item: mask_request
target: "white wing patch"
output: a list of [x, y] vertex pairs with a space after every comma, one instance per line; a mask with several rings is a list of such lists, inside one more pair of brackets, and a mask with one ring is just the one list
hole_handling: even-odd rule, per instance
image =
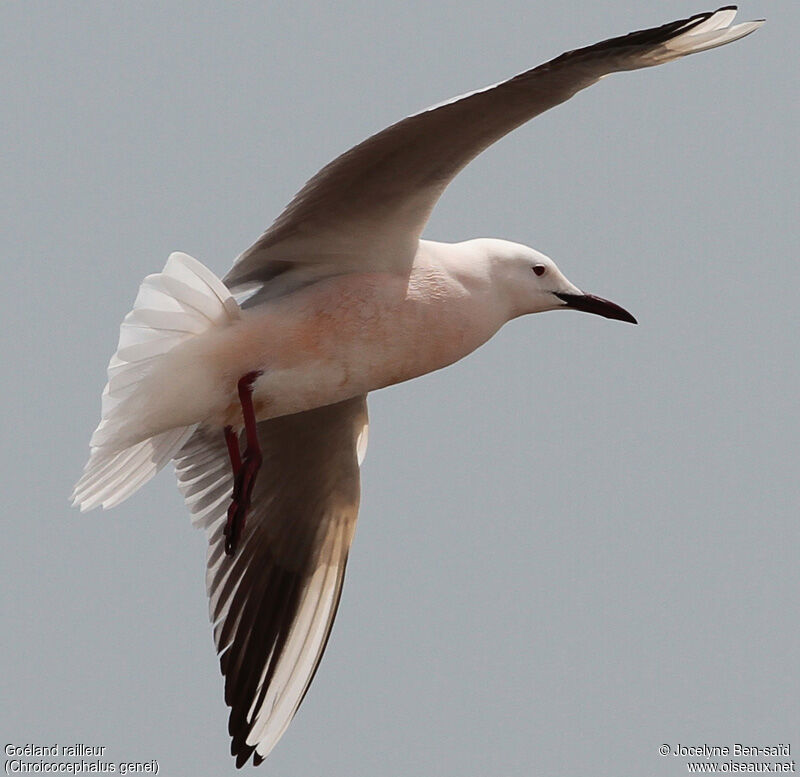
[[737, 8], [723, 8], [713, 14], [707, 19], [699, 24], [695, 25], [685, 32], [664, 42], [653, 54], [658, 63], [670, 60], [677, 57], [700, 52], [723, 45], [748, 35], [763, 24], [763, 20], [752, 21], [730, 26], [737, 13]]

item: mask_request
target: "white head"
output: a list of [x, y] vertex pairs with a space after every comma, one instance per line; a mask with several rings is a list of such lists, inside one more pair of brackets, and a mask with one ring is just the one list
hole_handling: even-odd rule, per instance
[[568, 280], [550, 258], [530, 247], [502, 240], [490, 239], [475, 241], [483, 254], [489, 257], [493, 283], [510, 304], [512, 317], [530, 313], [561, 309], [575, 309], [631, 323], [637, 323], [633, 316], [615, 303], [583, 292]]

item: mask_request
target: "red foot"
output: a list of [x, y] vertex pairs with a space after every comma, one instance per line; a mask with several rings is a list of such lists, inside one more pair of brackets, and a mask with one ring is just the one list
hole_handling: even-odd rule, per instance
[[233, 556], [244, 529], [256, 476], [262, 461], [262, 457], [258, 441], [255, 414], [252, 399], [252, 385], [261, 372], [251, 372], [241, 378], [237, 386], [244, 422], [247, 445], [243, 457], [240, 456], [238, 435], [232, 427], [225, 427], [225, 437], [234, 477], [234, 483], [231, 503], [228, 510], [226, 525], [224, 531], [226, 555]]

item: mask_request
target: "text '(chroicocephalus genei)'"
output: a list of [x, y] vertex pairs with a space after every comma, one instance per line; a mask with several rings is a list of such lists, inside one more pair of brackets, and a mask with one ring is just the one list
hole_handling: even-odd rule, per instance
[[195, 522], [208, 534], [207, 584], [214, 635], [224, 677], [233, 755], [238, 765], [262, 762], [281, 737], [305, 695], [327, 643], [338, 604], [359, 505], [359, 469], [367, 444], [366, 393], [451, 365], [488, 340], [506, 322], [523, 314], [571, 308], [634, 323], [636, 319], [619, 306], [581, 291], [545, 256], [529, 247], [491, 238], [448, 244], [419, 239], [430, 212], [451, 179], [476, 155], [512, 130], [611, 73], [656, 65], [734, 41], [756, 30], [762, 20], [731, 26], [737, 9], [731, 6], [574, 50], [497, 85], [450, 100], [392, 125], [334, 160], [309, 181], [263, 236], [239, 257], [223, 281], [187, 254], [172, 254], [162, 272], [144, 279], [132, 310], [124, 319], [102, 399], [102, 419], [92, 438], [90, 458], [72, 497], [81, 510], [118, 505], [174, 458], [178, 483]]

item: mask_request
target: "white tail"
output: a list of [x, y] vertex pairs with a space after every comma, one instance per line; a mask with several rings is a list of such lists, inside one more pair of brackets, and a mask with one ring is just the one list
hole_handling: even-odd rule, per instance
[[101, 420], [90, 442], [90, 457], [72, 495], [73, 504], [85, 511], [98, 506], [109, 508], [123, 501], [158, 472], [184, 444], [196, 426], [175, 428], [129, 446], [119, 442], [120, 431], [132, 423], [128, 408], [137, 405], [123, 401], [133, 397], [157, 360], [183, 342], [214, 327], [227, 324], [240, 318], [240, 308], [222, 282], [200, 262], [183, 253], [172, 253], [161, 273], [148, 276], [142, 282], [132, 310], [122, 322], [117, 350], [111, 358], [108, 369], [108, 382], [103, 390]]

